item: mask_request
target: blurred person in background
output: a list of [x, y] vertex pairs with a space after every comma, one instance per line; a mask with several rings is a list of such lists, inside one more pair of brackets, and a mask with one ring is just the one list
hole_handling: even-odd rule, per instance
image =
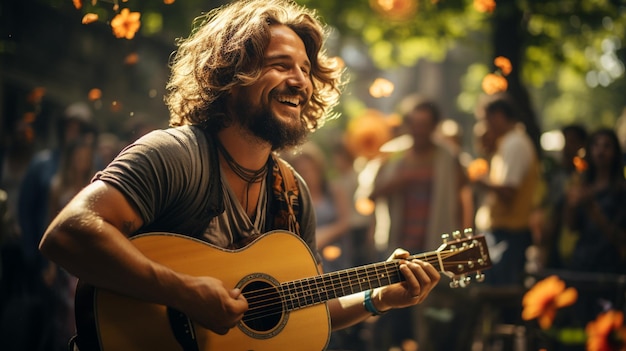
[[41, 261], [42, 257], [37, 250], [39, 242], [47, 226], [51, 215], [49, 211], [49, 193], [52, 180], [58, 169], [63, 151], [69, 144], [82, 137], [89, 138], [95, 143], [97, 135], [90, 107], [86, 103], [78, 102], [69, 105], [65, 110], [56, 127], [57, 136], [56, 145], [38, 152], [34, 156], [29, 165], [20, 187], [18, 203], [18, 219], [22, 234], [22, 241], [26, 259], [33, 264], [41, 268]]
[[[316, 237], [317, 245], [322, 257], [322, 264], [325, 272], [331, 272], [353, 267], [353, 249], [350, 235], [350, 198], [346, 188], [344, 188], [338, 183], [330, 179], [326, 165], [325, 156], [321, 148], [314, 141], [309, 141], [284, 157], [302, 177], [308, 186], [316, 216]], [[355, 334], [357, 329], [353, 327], [333, 332], [327, 350], [354, 350], [359, 336]]]
[[567, 231], [563, 230], [562, 216], [565, 199], [565, 193], [573, 179], [577, 178], [584, 155], [588, 134], [586, 128], [578, 124], [569, 124], [560, 129], [564, 143], [556, 167], [546, 175], [548, 187], [543, 206], [544, 210], [540, 229], [539, 244], [542, 248], [542, 260], [546, 268], [562, 268], [559, 251], [565, 246], [571, 246], [572, 240]]
[[570, 254], [562, 258], [563, 267], [567, 269], [585, 272], [597, 272], [626, 274], [626, 191], [620, 145], [615, 132], [611, 129], [601, 129], [590, 135], [585, 155], [585, 169], [570, 184], [565, 194], [565, 204], [563, 210], [563, 223], [566, 229], [574, 233], [576, 237], [575, 243]]
[[505, 96], [501, 96], [487, 103], [484, 109], [484, 117], [488, 133], [495, 139], [495, 149], [490, 159], [488, 174], [474, 182], [486, 193], [476, 214], [476, 225], [479, 230], [484, 232], [491, 243], [490, 251], [493, 265], [486, 277], [486, 283], [501, 286], [506, 285], [521, 286], [524, 274], [526, 249], [532, 244], [532, 239], [529, 224], [530, 215], [537, 205], [537, 189], [540, 179], [539, 163], [536, 151], [530, 138], [520, 126], [515, 105]]
[[[78, 102], [69, 105], [65, 110], [56, 127], [56, 145], [38, 152], [32, 159], [20, 186], [18, 202], [18, 223], [21, 230], [21, 246], [24, 259], [23, 272], [27, 287], [24, 293], [23, 318], [17, 316], [7, 317], [17, 323], [10, 324], [12, 330], [29, 327], [39, 337], [32, 349], [40, 350], [67, 350], [68, 333], [73, 330], [73, 325], [67, 323], [72, 304], [73, 296], [70, 296], [74, 281], [60, 272], [56, 265], [45, 259], [38, 249], [38, 245], [50, 220], [55, 216], [63, 202], [67, 202], [81, 188], [86, 185], [93, 174], [93, 159], [91, 154], [97, 138], [97, 132], [90, 107], [86, 103]], [[72, 152], [77, 145], [83, 143], [90, 146], [89, 164], [75, 163], [76, 159], [71, 159], [67, 152]], [[29, 349], [26, 343], [33, 343], [33, 338], [24, 338], [24, 344], [18, 345], [18, 349]], [[74, 167], [83, 167], [79, 175]], [[68, 178], [75, 178], [71, 184], [67, 183]]]
[[[96, 145], [91, 135], [79, 137], [66, 145], [62, 151], [58, 169], [52, 179], [49, 192], [49, 217], [48, 222], [52, 220], [69, 201], [84, 187], [89, 183], [95, 172], [94, 166], [95, 162]], [[49, 262], [43, 273], [44, 282], [49, 289], [53, 299], [52, 310], [52, 320], [55, 338], [61, 347], [65, 347], [68, 341], [76, 332], [74, 320], [74, 298], [77, 280], [75, 277], [54, 263]]]
[[364, 213], [368, 211], [357, 209], [357, 201], [364, 200], [370, 203], [369, 199], [360, 199], [356, 193], [359, 186], [359, 174], [356, 168], [354, 155], [345, 144], [344, 140], [333, 144], [331, 150], [332, 164], [336, 175], [330, 180], [346, 192], [348, 196], [349, 218], [349, 246], [351, 247], [350, 256], [351, 266], [357, 266], [373, 262], [376, 258], [373, 239], [369, 233], [372, 222], [372, 218], [371, 213]]
[[113, 160], [126, 145], [124, 143], [116, 134], [110, 133], [99, 133], [94, 158], [94, 166], [95, 170], [101, 170]]
[[[464, 190], [469, 184], [456, 152], [446, 143], [436, 142], [434, 136], [437, 126], [441, 119], [439, 107], [433, 102], [419, 97], [411, 96], [400, 105], [409, 106], [403, 114], [403, 126], [414, 141], [409, 149], [389, 157], [388, 161], [382, 165], [376, 178], [374, 188], [370, 196], [375, 201], [383, 201], [387, 203], [390, 222], [388, 230], [388, 248], [403, 247], [413, 254], [434, 250], [441, 245], [441, 234], [472, 227], [471, 199]], [[417, 341], [420, 348], [431, 349], [444, 349], [442, 343], [451, 339], [439, 333], [436, 327], [427, 325], [421, 311], [415, 308], [392, 311], [381, 317], [377, 325], [387, 331], [382, 333], [387, 340], [380, 340], [382, 348], [399, 347], [404, 343]], [[424, 310], [430, 307], [431, 311], [443, 309], [450, 311], [447, 307], [437, 303], [434, 296]]]
[[[541, 180], [540, 165], [536, 149], [519, 120], [518, 111], [508, 95], [497, 95], [485, 104], [483, 111], [488, 143], [492, 141], [495, 148], [489, 160], [488, 173], [472, 181], [481, 195], [481, 202], [477, 211], [475, 221], [477, 231], [483, 233], [487, 241], [493, 266], [485, 273], [485, 279], [480, 291], [481, 300], [489, 311], [488, 318], [491, 324], [521, 324], [521, 303], [524, 277], [526, 277], [527, 253], [533, 244], [531, 226], [531, 218], [536, 212], [542, 195], [540, 191]], [[494, 348], [501, 341], [492, 340]]]
[[346, 253], [350, 250], [348, 233], [349, 227], [350, 205], [349, 196], [345, 189], [338, 184], [330, 181], [323, 152], [316, 143], [309, 141], [293, 151], [291, 155], [285, 155], [286, 159], [303, 178], [308, 186], [316, 213], [316, 236], [317, 246], [322, 254], [324, 270], [329, 272], [352, 267], [351, 256]]
[[548, 268], [557, 268], [557, 272], [567, 283], [577, 288], [577, 301], [575, 305], [561, 313], [555, 322], [555, 326], [578, 327], [583, 328], [605, 310], [623, 308], [623, 278], [626, 273], [626, 186], [623, 169], [624, 165], [621, 159], [621, 149], [615, 132], [607, 127], [594, 132], [589, 136], [583, 159], [577, 162], [577, 168], [567, 185], [558, 208], [560, 212], [555, 212], [554, 216], [559, 218], [562, 227], [554, 241], [555, 249], [551, 251], [553, 257], [551, 262], [559, 263]]

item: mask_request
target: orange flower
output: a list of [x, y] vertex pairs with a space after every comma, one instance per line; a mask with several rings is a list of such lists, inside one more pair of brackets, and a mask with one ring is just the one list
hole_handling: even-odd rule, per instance
[[82, 19], [82, 24], [89, 24], [95, 22], [99, 19], [99, 16], [97, 14], [91, 13], [86, 13]]
[[595, 320], [588, 323], [586, 327], [587, 339], [587, 351], [621, 351], [626, 350], [626, 341], [624, 338], [626, 335], [626, 328], [623, 324], [624, 320], [624, 314], [620, 311], [610, 310], [599, 315]]
[[81, 9], [83, 5], [82, 0], [73, 0], [73, 3], [76, 9]]
[[141, 14], [138, 12], [132, 12], [127, 8], [123, 8], [121, 12], [112, 19], [111, 24], [112, 29], [114, 34], [117, 38], [123, 38], [130, 39], [134, 38], [135, 34], [139, 29], [141, 24], [140, 19]]
[[469, 163], [467, 170], [468, 176], [471, 181], [475, 181], [481, 178], [488, 173], [489, 169], [489, 164], [484, 158], [478, 158]]
[[507, 76], [512, 71], [512, 67], [511, 63], [509, 59], [503, 56], [499, 56], [494, 59], [494, 65], [499, 68], [504, 76]]
[[491, 13], [495, 10], [496, 6], [496, 4], [495, 0], [474, 0], [473, 4], [475, 9], [480, 12], [487, 13]]
[[499, 75], [493, 73], [489, 73], [483, 78], [482, 85], [483, 90], [486, 94], [491, 95], [501, 92], [506, 91], [508, 87], [508, 83], [506, 79]]
[[163, 0], [164, 4], [169, 5], [174, 3], [176, 1], [174, 0]]
[[571, 305], [578, 299], [577, 290], [572, 287], [566, 289], [564, 282], [555, 275], [546, 278], [538, 282], [524, 295], [522, 303], [523, 305], [522, 320], [530, 320], [538, 318], [539, 326], [545, 330], [550, 328], [555, 318], [557, 309]]

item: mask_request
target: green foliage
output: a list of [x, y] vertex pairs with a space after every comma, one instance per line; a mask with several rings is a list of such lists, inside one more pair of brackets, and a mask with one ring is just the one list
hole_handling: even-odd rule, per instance
[[[417, 0], [417, 10], [411, 18], [403, 20], [393, 20], [373, 10], [371, 5], [375, 0], [296, 0], [301, 4], [315, 9], [322, 19], [339, 34], [338, 46], [349, 41], [360, 41], [367, 47], [369, 58], [376, 68], [386, 70], [401, 66], [408, 67], [416, 65], [420, 60], [443, 61], [450, 49], [462, 44], [482, 51], [485, 44], [474, 40], [490, 35], [493, 18], [508, 18], [514, 7], [523, 13], [523, 21], [510, 23], [523, 32], [522, 41], [513, 43], [523, 54], [523, 62], [514, 69], [520, 72], [524, 84], [531, 89], [544, 126], [559, 124], [574, 120], [585, 120], [592, 124], [592, 119], [601, 115], [608, 121], [617, 118], [623, 107], [623, 98], [617, 89], [624, 91], [624, 44], [626, 40], [626, 3], [622, 0], [520, 0], [498, 1], [494, 14], [478, 12], [473, 5], [473, 0]], [[75, 10], [70, 0], [37, 0], [64, 11], [94, 12], [99, 14], [101, 22], [107, 22], [115, 15], [114, 4], [142, 13], [141, 35], [162, 38], [164, 42], [173, 43], [175, 38], [188, 36], [192, 18], [229, 1], [223, 0], [178, 0], [169, 6], [158, 0], [149, 1], [141, 0], [99, 0], [95, 6], [85, 0], [83, 10]], [[465, 112], [471, 111], [480, 91], [481, 78], [492, 69], [487, 67], [492, 62], [467, 62], [468, 72], [462, 79], [462, 90], [457, 99], [458, 107]]]

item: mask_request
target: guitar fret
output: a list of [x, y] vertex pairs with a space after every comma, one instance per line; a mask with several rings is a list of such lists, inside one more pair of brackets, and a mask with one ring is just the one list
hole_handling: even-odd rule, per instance
[[286, 301], [285, 301], [288, 310], [295, 310], [294, 297], [295, 284], [293, 282], [289, 282], [286, 284], [286, 290], [285, 288], [286, 293], [285, 295], [286, 297]]
[[[359, 275], [359, 270], [358, 268], [354, 268], [354, 274], [356, 277], [356, 282], [358, 285], [358, 291], [363, 291], [364, 289], [362, 288], [361, 279]], [[353, 288], [351, 289], [351, 293], [353, 293], [357, 292], [357, 290]], [[352, 283], [351, 286], [352, 288]]]
[[325, 301], [323, 294], [325, 294], [326, 290], [323, 284], [323, 282], [322, 278], [318, 276], [314, 278], [315, 289], [314, 292], [318, 299], [313, 302], [315, 303]]
[[339, 283], [341, 290], [340, 296], [344, 296], [350, 294], [346, 292], [346, 288], [344, 282], [345, 282], [345, 278], [348, 274], [347, 271], [340, 271], [335, 275], [337, 275]]
[[306, 306], [307, 300], [306, 292], [302, 283], [302, 280], [298, 280], [297, 282], [299, 283], [298, 288], [298, 308], [300, 308], [304, 306]]
[[326, 292], [327, 301], [334, 298], [337, 297], [337, 296], [334, 285], [332, 281], [332, 275], [330, 274], [326, 274], [322, 277], [323, 281], [323, 285], [327, 287]]

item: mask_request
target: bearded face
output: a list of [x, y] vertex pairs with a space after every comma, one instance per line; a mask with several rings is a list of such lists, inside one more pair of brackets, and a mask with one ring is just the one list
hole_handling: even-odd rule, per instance
[[251, 85], [234, 88], [231, 92], [230, 101], [230, 110], [235, 114], [234, 119], [251, 132], [255, 136], [271, 144], [273, 150], [300, 144], [308, 134], [307, 124], [302, 117], [304, 109], [312, 96], [313, 86], [310, 74], [311, 68], [311, 63], [307, 55], [304, 44], [298, 35], [288, 27], [283, 25], [275, 25], [270, 28], [271, 38], [263, 58], [263, 65], [259, 78]]
[[[292, 112], [285, 115], [281, 115], [272, 108], [270, 104], [253, 105], [241, 100], [239, 103], [235, 105], [236, 115], [240, 124], [245, 127], [256, 137], [267, 142], [271, 145], [273, 150], [277, 150], [298, 145], [305, 140], [309, 133], [306, 123], [299, 113]], [[272, 93], [269, 95], [284, 95], [280, 93]], [[270, 98], [271, 101], [277, 98]]]

